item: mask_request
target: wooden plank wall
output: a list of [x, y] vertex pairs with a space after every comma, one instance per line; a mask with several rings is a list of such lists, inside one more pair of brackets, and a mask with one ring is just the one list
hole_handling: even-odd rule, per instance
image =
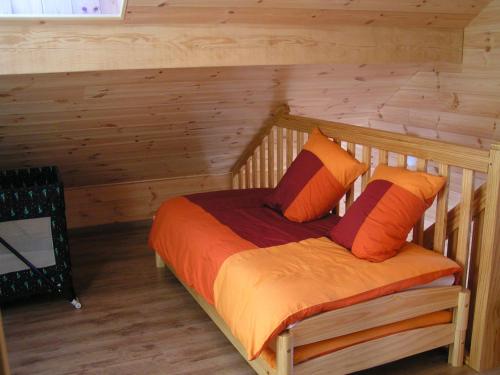
[[464, 28], [489, 0], [428, 0], [421, 2], [410, 0], [368, 0], [346, 1], [318, 0], [267, 0], [263, 1], [247, 0], [128, 0], [126, 22], [131, 24], [154, 23], [193, 24], [193, 15], [196, 14], [197, 22], [232, 25], [254, 25], [258, 24], [318, 28], [330, 28], [343, 24], [400, 27], [445, 28]]
[[74, 14], [89, 15], [111, 14], [120, 15], [122, 0], [29, 0], [2, 0], [0, 3], [0, 15], [12, 14], [16, 16], [17, 14], [38, 16], [45, 15], [70, 15]]
[[187, 67], [338, 63], [357, 64], [380, 63], [408, 63], [443, 62], [460, 63], [462, 56], [463, 28], [489, 0], [427, 0], [416, 5], [414, 0], [362, 0], [358, 1], [302, 0], [291, 1], [275, 0], [258, 1], [250, 0], [193, 1], [129, 0], [125, 20], [74, 24], [49, 20], [23, 23], [5, 22], [0, 25], [0, 74], [19, 74], [128, 69], [153, 69]]
[[0, 168], [4, 169], [55, 164], [60, 167], [66, 187], [105, 184], [195, 175], [226, 174], [275, 106], [284, 102], [289, 103], [294, 113], [319, 118], [331, 119], [366, 126], [371, 114], [417, 71], [432, 68], [415, 64], [354, 66], [338, 65], [245, 67], [126, 71], [10, 76], [0, 77]]
[[[0, 27], [0, 74], [19, 74], [84, 71], [176, 68], [193, 67], [338, 63], [343, 64], [362, 64], [447, 62], [456, 63], [461, 62], [462, 46], [462, 31], [458, 29], [401, 29], [386, 27], [371, 28], [346, 25], [331, 30], [279, 28], [265, 31], [259, 28], [232, 26], [208, 26], [192, 28], [185, 27], [136, 25], [116, 26], [101, 25], [92, 27], [84, 26], [80, 27], [60, 25], [48, 27], [49, 22], [29, 27], [13, 25]], [[351, 41], [347, 46], [345, 40]]]
[[77, 228], [93, 226], [104, 224], [129, 222], [145, 220], [151, 220], [161, 203], [168, 198], [176, 196], [208, 191], [231, 189], [231, 178], [229, 174], [224, 175], [196, 176], [168, 179], [161, 179], [146, 181], [68, 188], [65, 192], [67, 222], [69, 228]]
[[[463, 64], [460, 72], [419, 72], [386, 102], [369, 121], [371, 127], [407, 133], [430, 138], [438, 138], [475, 147], [488, 149], [492, 142], [500, 142], [500, 37], [500, 0], [494, 0], [465, 28], [464, 39], [464, 55]], [[474, 315], [485, 322], [483, 329], [473, 331], [475, 345], [471, 347], [470, 365], [479, 371], [500, 366], [500, 322], [497, 315], [500, 310], [499, 270], [495, 267], [490, 280], [482, 280], [476, 264], [476, 274], [472, 281], [474, 287], [478, 283], [482, 283], [479, 289], [483, 292], [477, 296], [484, 299], [481, 304], [475, 304], [475, 295], [471, 302], [472, 306], [478, 306]], [[500, 252], [497, 245], [496, 251], [489, 255], [495, 264], [500, 263]], [[460, 191], [460, 186], [451, 186], [451, 191]], [[487, 293], [490, 297], [489, 301], [484, 300]]]
[[465, 30], [464, 39], [464, 60], [461, 72], [419, 72], [379, 109], [376, 115], [370, 119], [371, 126], [431, 138], [439, 138], [475, 147], [488, 149], [492, 141], [500, 139], [500, 42], [498, 36], [500, 32], [500, 0], [493, 0]]

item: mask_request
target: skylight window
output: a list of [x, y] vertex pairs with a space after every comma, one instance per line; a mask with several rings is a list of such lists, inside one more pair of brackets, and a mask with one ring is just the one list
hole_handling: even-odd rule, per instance
[[56, 19], [75, 18], [81, 18], [81, 17], [98, 19], [107, 18], [123, 18], [127, 0], [0, 0], [0, 18], [6, 19], [43, 19], [52, 18]]

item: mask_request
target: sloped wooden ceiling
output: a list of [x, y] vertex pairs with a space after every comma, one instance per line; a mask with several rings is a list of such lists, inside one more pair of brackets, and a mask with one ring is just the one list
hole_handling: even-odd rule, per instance
[[0, 28], [0, 74], [9, 74], [191, 67], [260, 65], [343, 63], [359, 64], [376, 63], [392, 63], [461, 62], [463, 29], [489, 0], [292, 0], [201, 0], [129, 0], [124, 21], [82, 21], [78, 24], [47, 20], [20, 23], [2, 21]]
[[294, 113], [367, 126], [370, 117], [417, 71], [434, 67], [414, 64], [395, 65], [315, 65], [149, 70], [11, 76], [0, 78], [0, 169], [56, 164], [61, 168], [66, 186], [77, 186], [193, 175], [222, 174], [226, 173], [276, 105], [287, 101]]
[[[463, 29], [484, 7], [486, 0], [225, 0], [129, 0], [125, 21], [83, 22], [75, 25], [51, 20], [0, 23], [0, 169], [55, 164], [60, 166], [67, 186], [80, 186], [183, 176], [225, 174], [275, 106], [287, 101], [294, 113], [368, 126], [384, 126], [402, 131], [412, 131], [402, 119], [390, 119], [391, 109], [416, 105], [420, 111], [441, 97], [436, 94], [426, 101], [400, 101], [405, 89], [421, 77], [440, 77], [460, 71]], [[418, 129], [436, 126], [431, 122]]]
[[345, 24], [402, 27], [464, 28], [488, 1], [484, 0], [128, 0], [126, 22], [138, 24], [153, 23], [173, 23], [177, 24], [210, 23], [215, 24], [282, 25], [330, 28], [339, 24]]

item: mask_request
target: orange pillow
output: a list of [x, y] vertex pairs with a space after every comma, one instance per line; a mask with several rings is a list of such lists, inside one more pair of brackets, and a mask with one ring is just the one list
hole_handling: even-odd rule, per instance
[[435, 197], [445, 184], [446, 178], [425, 173], [409, 171], [405, 169], [381, 165], [376, 168], [373, 176], [365, 190], [347, 211], [343, 218], [330, 232], [331, 239], [337, 243], [351, 250], [353, 254], [360, 258], [376, 262], [382, 261], [396, 255], [398, 250], [405, 244], [408, 233], [432, 203]]
[[303, 222], [320, 218], [329, 212], [338, 202], [355, 179], [367, 170], [367, 165], [358, 161], [338, 145], [331, 141], [316, 128], [312, 132], [310, 138], [301, 151], [266, 202], [267, 205], [282, 212], [290, 221]]

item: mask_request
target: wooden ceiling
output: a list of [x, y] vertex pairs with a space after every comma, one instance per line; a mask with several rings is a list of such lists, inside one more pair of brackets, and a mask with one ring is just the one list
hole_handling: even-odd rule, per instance
[[418, 70], [431, 68], [414, 64], [396, 65], [318, 65], [151, 70], [9, 76], [0, 78], [0, 169], [57, 164], [62, 170], [65, 183], [69, 186], [76, 186], [191, 175], [221, 174], [226, 173], [275, 106], [284, 102], [289, 103], [294, 113], [364, 125], [383, 103]]
[[231, 24], [289, 26], [297, 27], [330, 28], [343, 24], [401, 27], [464, 28], [490, 0], [128, 0], [125, 23], [136, 24], [169, 23], [174, 24]]
[[129, 0], [124, 21], [57, 21], [53, 20], [21, 21], [4, 21], [0, 26], [0, 74], [20, 74], [137, 69], [157, 69], [189, 67], [306, 64], [319, 64], [428, 63], [435, 62], [460, 63], [462, 58], [463, 29], [490, 0], [231, 0]]
[[[497, 82], [481, 71], [467, 81], [456, 64], [462, 59], [463, 29], [488, 1], [478, 0], [129, 0], [125, 21], [71, 24], [52, 21], [16, 23], [5, 22], [0, 25], [0, 169], [59, 164], [68, 187], [193, 175], [225, 174], [275, 106], [287, 102], [294, 113], [360, 125], [378, 127], [483, 146], [496, 136], [497, 103], [495, 91]], [[497, 48], [483, 54], [485, 33], [474, 37], [466, 32], [467, 46], [464, 54], [477, 65], [487, 57], [494, 67]], [[482, 83], [473, 89], [484, 91], [480, 98], [468, 92], [475, 82]], [[478, 74], [485, 77], [475, 81]]]

